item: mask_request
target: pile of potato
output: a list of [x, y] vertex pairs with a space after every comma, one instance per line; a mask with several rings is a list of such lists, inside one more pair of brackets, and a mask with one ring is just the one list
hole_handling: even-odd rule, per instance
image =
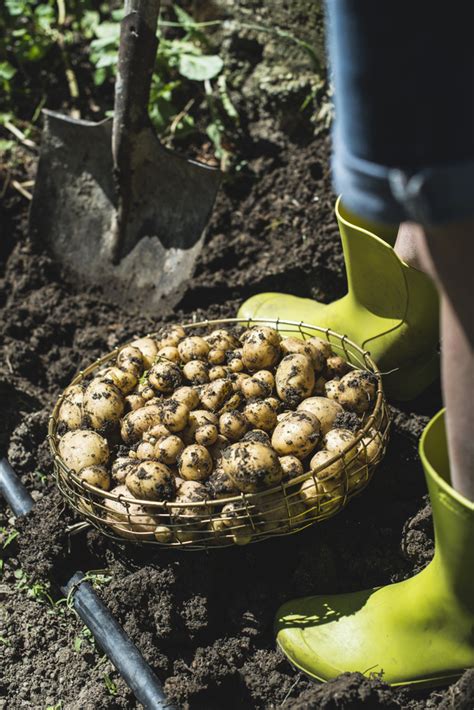
[[[114, 496], [104, 499], [104, 518], [119, 535], [132, 538], [154, 537], [159, 543], [186, 542], [222, 537], [244, 545], [258, 532], [280, 532], [299, 525], [325, 503], [338, 507], [349, 490], [362, 484], [367, 478], [367, 465], [379, 457], [381, 437], [374, 430], [341, 459], [330, 461], [349, 446], [362, 426], [362, 417], [374, 407], [377, 379], [368, 372], [354, 369], [332, 350], [330, 343], [316, 336], [306, 340], [282, 336], [274, 329], [266, 326], [221, 328], [204, 335], [192, 335], [180, 326], [171, 326], [156, 337], [140, 338], [120, 350], [114, 364], [98, 371], [90, 382], [70, 386], [65, 392], [58, 414], [59, 453], [64, 463], [83, 481]], [[242, 499], [222, 505], [221, 499], [275, 489], [272, 493], [252, 499], [251, 505]], [[280, 484], [293, 481], [310, 470], [316, 473], [284, 489]], [[165, 508], [146, 505], [146, 501], [176, 503]], [[137, 499], [137, 503], [125, 503], [123, 498]]]

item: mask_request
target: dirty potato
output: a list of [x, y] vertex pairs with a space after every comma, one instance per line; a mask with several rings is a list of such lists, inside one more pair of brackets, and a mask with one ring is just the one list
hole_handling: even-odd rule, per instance
[[71, 385], [64, 391], [63, 400], [60, 406], [58, 414], [58, 425], [63, 424], [69, 430], [79, 429], [81, 426], [83, 414], [83, 405], [84, 391], [82, 385]]
[[179, 343], [178, 350], [182, 362], [187, 363], [194, 360], [200, 361], [201, 360], [206, 360], [210, 349], [209, 345], [201, 336], [188, 336]]
[[145, 500], [162, 501], [170, 500], [174, 497], [175, 491], [174, 478], [171, 470], [167, 466], [160, 462], [156, 461], [141, 461], [133, 470], [129, 472], [125, 480], [125, 484], [127, 488], [134, 497]]
[[116, 363], [119, 368], [127, 372], [131, 372], [135, 377], [139, 378], [143, 372], [144, 368], [144, 360], [141, 351], [136, 347], [129, 345], [122, 348], [118, 354]]
[[149, 430], [155, 425], [162, 424], [162, 414], [161, 407], [157, 405], [148, 405], [130, 412], [122, 419], [121, 426], [121, 434], [122, 440], [126, 443], [132, 443], [139, 440], [145, 432]]
[[106, 439], [101, 436], [96, 432], [82, 429], [77, 429], [63, 435], [60, 439], [58, 448], [59, 454], [66, 466], [76, 473], [86, 467], [96, 465], [106, 465], [109, 458], [109, 449]]
[[256, 400], [247, 403], [244, 409], [244, 415], [247, 420], [253, 427], [269, 432], [273, 430], [277, 422], [277, 415], [275, 410], [267, 400]]
[[120, 391], [115, 385], [104, 382], [100, 380], [94, 379], [88, 386], [84, 392], [83, 407], [84, 414], [93, 429], [100, 429], [107, 425], [118, 422], [124, 413], [125, 405], [124, 397]]
[[279, 455], [293, 455], [301, 459], [311, 453], [319, 443], [321, 438], [321, 428], [318, 418], [310, 412], [305, 411], [289, 412], [278, 424], [275, 429], [272, 436], [272, 446]]
[[79, 471], [78, 475], [81, 480], [86, 483], [97, 488], [107, 491], [110, 487], [111, 483], [111, 479], [106, 467], [101, 465], [93, 465], [91, 466], [87, 466]]
[[203, 481], [209, 477], [213, 468], [213, 462], [210, 454], [206, 448], [199, 444], [192, 444], [183, 449], [178, 461], [178, 469], [182, 478], [189, 481]]
[[203, 384], [209, 382], [209, 370], [207, 365], [203, 362], [199, 360], [191, 360], [184, 365], [183, 370], [183, 374], [186, 380], [196, 385]]
[[219, 429], [222, 435], [232, 441], [236, 441], [242, 438], [248, 428], [248, 420], [241, 412], [234, 410], [235, 411], [226, 412], [221, 415], [219, 419]]
[[256, 326], [246, 331], [242, 337], [244, 343], [242, 351], [242, 360], [246, 369], [253, 371], [270, 368], [276, 364], [281, 354], [280, 343], [280, 337], [278, 333], [275, 329], [264, 326]]
[[315, 382], [315, 377], [314, 368], [310, 359], [305, 355], [296, 353], [285, 356], [280, 363], [276, 372], [276, 387], [279, 397], [290, 406], [296, 406], [304, 399], [308, 397], [312, 394]]
[[184, 448], [184, 444], [180, 437], [176, 435], [169, 435], [159, 440], [154, 447], [154, 456], [161, 462], [167, 465], [175, 465]]
[[144, 364], [145, 369], [150, 369], [154, 362], [158, 352], [158, 348], [156, 340], [154, 338], [147, 336], [148, 337], [143, 337], [136, 340], [131, 343], [131, 346], [137, 348], [141, 352]]
[[319, 420], [321, 428], [321, 432], [323, 436], [331, 429], [338, 414], [342, 414], [344, 411], [343, 407], [334, 400], [331, 400], [326, 397], [315, 396], [303, 400], [298, 406], [297, 411], [307, 411], [315, 415]]
[[156, 392], [166, 394], [170, 394], [182, 384], [182, 375], [180, 367], [176, 364], [166, 359], [162, 359], [157, 361], [149, 371], [148, 376], [148, 380]]
[[222, 464], [224, 472], [229, 476], [240, 491], [251, 493], [266, 489], [279, 483], [282, 478], [282, 469], [276, 452], [269, 445], [251, 441], [242, 441], [228, 447], [223, 453]]

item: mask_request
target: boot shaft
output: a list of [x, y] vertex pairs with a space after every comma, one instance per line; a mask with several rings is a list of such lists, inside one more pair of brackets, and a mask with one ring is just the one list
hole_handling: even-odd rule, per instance
[[450, 483], [450, 474], [445, 425], [445, 410], [441, 410], [430, 422], [423, 433], [420, 443], [420, 454], [424, 468], [432, 506], [435, 537], [435, 555], [433, 563], [439, 582], [458, 599], [461, 605], [474, 613], [474, 502], [470, 501], [453, 489]]

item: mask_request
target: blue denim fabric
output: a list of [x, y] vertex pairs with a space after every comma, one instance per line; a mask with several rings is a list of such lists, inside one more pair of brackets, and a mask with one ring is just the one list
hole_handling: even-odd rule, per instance
[[474, 216], [474, 54], [473, 50], [474, 0], [453, 0], [448, 4], [433, 0], [326, 0], [328, 44], [335, 91], [336, 119], [333, 134], [334, 142], [333, 165], [335, 186], [348, 208], [369, 218], [392, 223], [409, 219], [426, 224], [441, 224]]

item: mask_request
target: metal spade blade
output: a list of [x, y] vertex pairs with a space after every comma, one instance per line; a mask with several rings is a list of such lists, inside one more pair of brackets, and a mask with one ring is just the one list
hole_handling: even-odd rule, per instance
[[177, 155], [161, 146], [149, 121], [147, 109], [151, 79], [157, 47], [156, 32], [159, 2], [130, 0], [125, 7], [132, 10], [121, 23], [119, 65], [115, 93], [114, 118], [97, 123], [74, 119], [49, 111], [44, 112], [45, 119], [37, 177], [30, 212], [30, 233], [33, 239], [45, 245], [70, 274], [81, 282], [100, 286], [109, 299], [153, 314], [171, 307], [181, 298], [204, 240], [204, 235], [221, 179], [220, 171]]

